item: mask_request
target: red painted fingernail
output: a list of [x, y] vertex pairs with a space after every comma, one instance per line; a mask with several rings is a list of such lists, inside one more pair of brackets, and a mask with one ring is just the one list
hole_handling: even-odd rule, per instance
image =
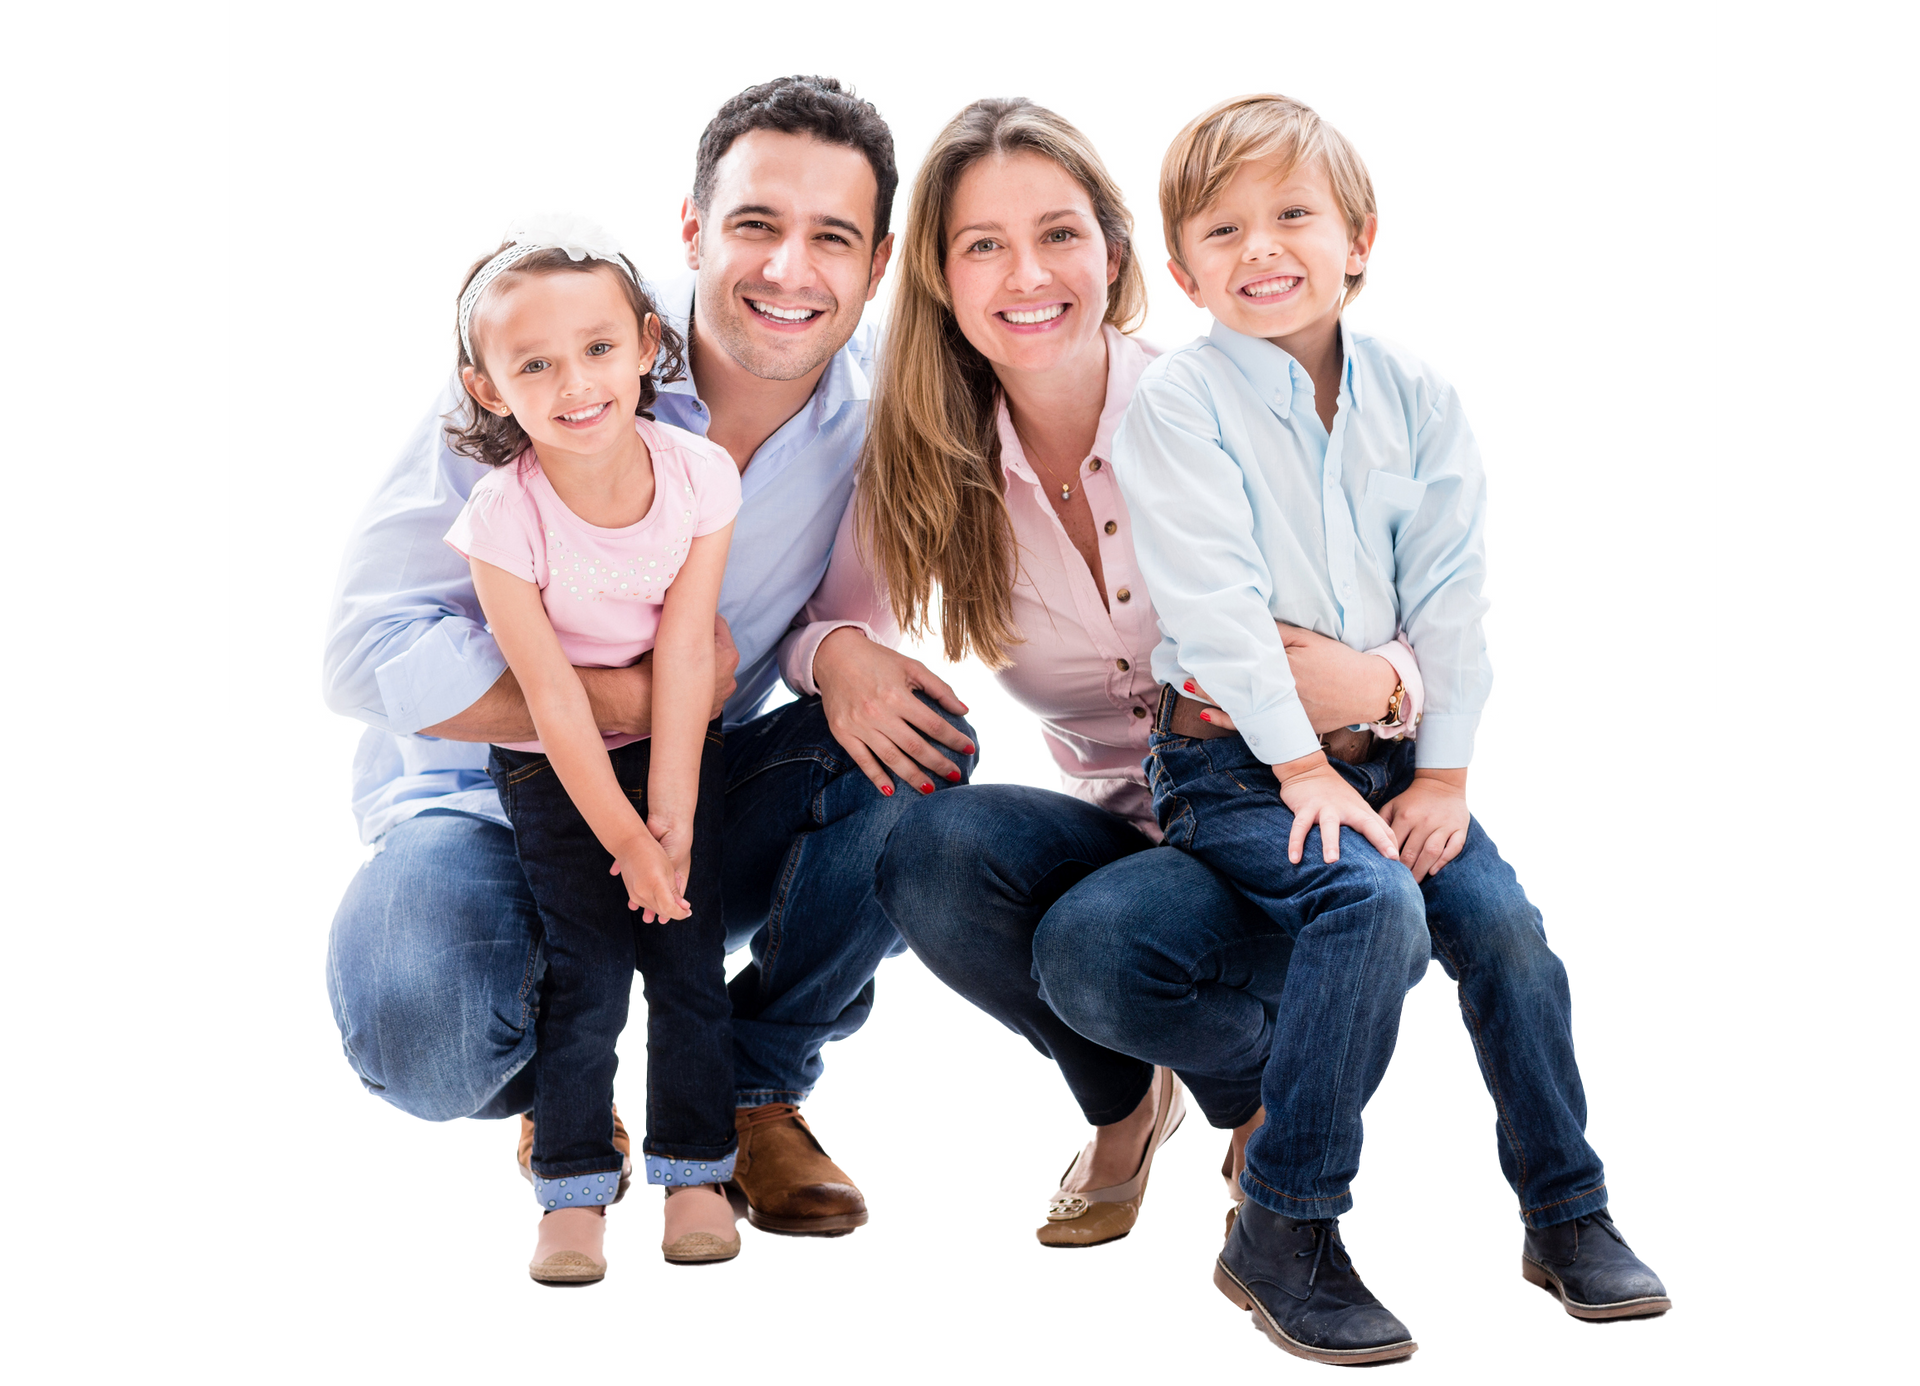
[[1209, 712], [1203, 711], [1200, 714], [1201, 720], [1211, 723], [1211, 716]]
[[972, 754], [976, 753], [976, 747], [971, 743], [967, 743], [964, 748], [964, 754]]
[[961, 781], [962, 777], [961, 773], [957, 770], [949, 771], [946, 777], [950, 782], [957, 783]]
[[927, 782], [920, 787], [923, 794], [931, 794], [936, 789], [932, 782]]
[[886, 784], [879, 787], [880, 791], [883, 795], [891, 797], [894, 792], [893, 788], [891, 784]]
[[1196, 687], [1193, 680], [1189, 679], [1183, 682], [1183, 689], [1188, 692], [1194, 692]]

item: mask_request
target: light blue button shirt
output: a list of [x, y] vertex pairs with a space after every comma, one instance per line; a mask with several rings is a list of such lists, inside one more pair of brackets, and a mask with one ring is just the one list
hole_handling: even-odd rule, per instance
[[[458, 810], [507, 823], [486, 771], [488, 746], [414, 735], [474, 704], [507, 667], [484, 622], [467, 564], [443, 539], [485, 467], [448, 447], [442, 420], [464, 397], [453, 381], [418, 428], [352, 532], [334, 599], [324, 661], [324, 697], [333, 711], [368, 723], [353, 764], [353, 803], [363, 841], [372, 842], [396, 823], [429, 809]], [[753, 717], [777, 683], [776, 646], [825, 573], [836, 532], [851, 494], [865, 427], [873, 361], [870, 334], [863, 326], [832, 359], [808, 403], [760, 446], [747, 468], [719, 605], [739, 650], [738, 689], [726, 706], [725, 724], [733, 727]], [[663, 385], [653, 412], [662, 421], [704, 436], [710, 420], [689, 379]], [[655, 292], [664, 317], [684, 333], [693, 303], [694, 281], [690, 275]]]
[[1216, 323], [1209, 336], [1162, 356], [1145, 371], [1114, 445], [1114, 469], [1132, 517], [1137, 555], [1165, 637], [1153, 655], [1153, 673], [1162, 684], [1193, 678], [1230, 714], [1256, 754], [1275, 765], [1309, 754], [1320, 744], [1298, 697], [1274, 620], [1310, 629], [1364, 651], [1404, 634], [1418, 656], [1427, 704], [1417, 735], [1418, 766], [1466, 767], [1492, 678], [1482, 630], [1485, 488], [1478, 450], [1455, 392], [1423, 362], [1400, 348], [1344, 326], [1340, 393], [1331, 435], [1315, 412], [1313, 382], [1305, 369], [1279, 347]]

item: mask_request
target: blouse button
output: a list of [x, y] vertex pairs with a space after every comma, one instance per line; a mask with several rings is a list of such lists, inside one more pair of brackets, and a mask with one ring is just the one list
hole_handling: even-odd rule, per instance
[[1145, 718], [1147, 715], [1147, 711], [1143, 706], [1135, 705], [1132, 710], [1132, 715], [1136, 718]]
[[1096, 457], [1089, 464], [1089, 470], [1093, 472], [1098, 472], [1103, 466], [1102, 460]]
[[1117, 600], [1123, 603], [1130, 601], [1130, 589], [1123, 587], [1116, 592], [1115, 596]]
[[1116, 659], [1116, 666], [1119, 671], [1126, 672], [1130, 670], [1130, 664], [1128, 660], [1124, 658]]
[[1117, 522], [1110, 520], [1104, 524], [1104, 533], [1110, 536], [1117, 532]]

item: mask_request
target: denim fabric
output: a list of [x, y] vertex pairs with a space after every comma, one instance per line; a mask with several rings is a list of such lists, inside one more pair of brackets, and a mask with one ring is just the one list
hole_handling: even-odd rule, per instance
[[[1286, 858], [1293, 816], [1280, 800], [1272, 772], [1237, 735], [1208, 740], [1173, 736], [1167, 726], [1172, 700], [1164, 700], [1147, 761], [1156, 809], [1170, 844], [1190, 852], [1232, 881], [1295, 942], [1276, 1012], [1261, 1089], [1268, 1118], [1249, 1142], [1243, 1188], [1273, 1212], [1304, 1218], [1335, 1218], [1351, 1209], [1350, 1181], [1359, 1168], [1363, 1108], [1380, 1082], [1393, 1052], [1404, 994], [1423, 976], [1431, 953], [1423, 900], [1410, 872], [1350, 830], [1342, 831], [1338, 861], [1323, 862], [1319, 828], [1310, 831], [1298, 866]], [[1412, 747], [1396, 742], [1386, 759], [1339, 769], [1376, 806], [1412, 776]]]
[[[615, 1043], [626, 1023], [635, 967], [642, 973], [647, 1009], [647, 1117], [644, 1152], [680, 1160], [718, 1162], [734, 1151], [730, 1011], [725, 990], [720, 841], [724, 813], [722, 737], [717, 719], [707, 731], [686, 896], [693, 909], [688, 919], [648, 924], [629, 905], [625, 884], [608, 870], [611, 859], [575, 806], [546, 755], [494, 747], [489, 768], [514, 831], [523, 871], [540, 911], [548, 966], [536, 1025], [533, 1172], [545, 1181], [621, 1170], [623, 1157], [611, 1142]], [[616, 779], [644, 819], [652, 742], [641, 740], [608, 753]]]
[[[541, 925], [508, 829], [480, 817], [432, 810], [394, 825], [350, 885], [332, 922], [327, 965], [329, 991], [349, 1061], [367, 1089], [411, 1114], [433, 1120], [514, 1116], [533, 1106], [533, 1023], [546, 967]], [[722, 893], [729, 951], [752, 942], [755, 960], [735, 983], [734, 1060], [737, 1105], [804, 1098], [821, 1073], [820, 1046], [857, 1031], [874, 1002], [873, 974], [881, 960], [904, 946], [871, 898], [873, 871], [887, 834], [901, 813], [924, 796], [899, 781], [891, 798], [879, 794], [832, 739], [817, 697], [781, 706], [728, 734]], [[952, 757], [968, 776], [976, 758]], [[947, 718], [977, 741], [964, 719]]]

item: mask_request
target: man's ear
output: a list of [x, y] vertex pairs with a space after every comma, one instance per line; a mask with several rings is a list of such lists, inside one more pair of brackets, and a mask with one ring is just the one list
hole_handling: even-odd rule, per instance
[[498, 414], [510, 412], [504, 400], [494, 388], [492, 382], [475, 366], [469, 365], [462, 368], [461, 375], [462, 384], [473, 399], [488, 412]]
[[895, 242], [895, 234], [890, 232], [875, 248], [871, 263], [869, 285], [865, 301], [870, 302], [875, 296], [888, 267]]
[[1345, 271], [1348, 275], [1357, 275], [1365, 270], [1377, 234], [1378, 220], [1376, 215], [1369, 215], [1361, 233], [1352, 241]]
[[660, 320], [655, 314], [648, 313], [641, 327], [641, 361], [638, 374], [643, 378], [652, 372], [662, 338], [662, 328]]
[[700, 268], [699, 236], [701, 211], [690, 196], [683, 200], [681, 211], [682, 220], [681, 235], [685, 248], [687, 267], [696, 271]]
[[1202, 308], [1206, 306], [1201, 298], [1197, 280], [1191, 275], [1175, 260], [1169, 259], [1167, 267], [1178, 285], [1194, 305]]

